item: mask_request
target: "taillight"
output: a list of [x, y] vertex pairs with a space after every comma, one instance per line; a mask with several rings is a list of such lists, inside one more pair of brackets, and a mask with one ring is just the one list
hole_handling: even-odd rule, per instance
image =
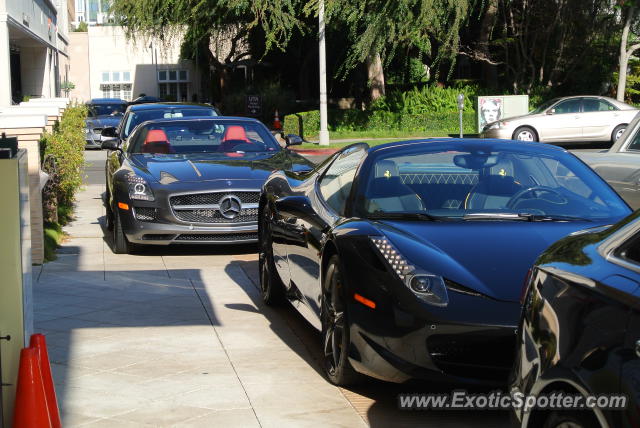
[[521, 305], [524, 305], [525, 296], [526, 296], [531, 279], [532, 275], [532, 269], [529, 269], [523, 282], [519, 299]]

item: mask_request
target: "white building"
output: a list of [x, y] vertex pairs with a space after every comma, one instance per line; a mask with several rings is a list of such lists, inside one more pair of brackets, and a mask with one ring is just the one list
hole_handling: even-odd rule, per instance
[[69, 69], [68, 57], [69, 43], [68, 31], [73, 8], [66, 0], [0, 0], [0, 107], [7, 106], [21, 101], [26, 97], [55, 97], [60, 95], [60, 84], [65, 78]]
[[73, 23], [76, 27], [82, 22], [85, 22], [90, 25], [100, 25], [110, 23], [110, 16], [109, 14], [110, 0], [69, 0], [71, 1], [75, 1], [75, 15]]
[[174, 101], [185, 101], [200, 100], [198, 75], [191, 61], [180, 60], [180, 50], [181, 40], [174, 40], [168, 45], [156, 40], [144, 39], [128, 40], [122, 28], [117, 26], [90, 26], [87, 32], [71, 32], [71, 51], [70, 56], [71, 66], [69, 81], [74, 83], [75, 89], [70, 92], [69, 97], [80, 101], [86, 101], [93, 98], [121, 98], [129, 101], [141, 94]]

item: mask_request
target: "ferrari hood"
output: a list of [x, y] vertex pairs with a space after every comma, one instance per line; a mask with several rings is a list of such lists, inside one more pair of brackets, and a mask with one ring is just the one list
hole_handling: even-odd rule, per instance
[[282, 169], [287, 158], [282, 152], [263, 152], [259, 153], [205, 153], [183, 154], [137, 154], [131, 155], [131, 160], [134, 165], [153, 177], [156, 181], [160, 181], [163, 177], [170, 176], [176, 181], [183, 182], [203, 181], [225, 179], [231, 180], [238, 179], [244, 179], [265, 180], [273, 170]]
[[524, 281], [529, 270], [541, 253], [558, 240], [576, 231], [599, 225], [591, 222], [537, 222], [503, 221], [435, 222], [385, 221], [384, 223], [393, 228], [384, 231], [408, 260], [423, 269], [442, 276], [461, 285], [496, 299], [506, 301], [518, 301]]

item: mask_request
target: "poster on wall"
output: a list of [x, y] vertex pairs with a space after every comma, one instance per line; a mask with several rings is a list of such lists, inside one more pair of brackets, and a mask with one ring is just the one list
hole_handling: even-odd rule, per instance
[[529, 112], [529, 99], [528, 95], [493, 95], [489, 96], [479, 96], [477, 103], [477, 113], [478, 133], [480, 133], [486, 124], [507, 118], [524, 115]]

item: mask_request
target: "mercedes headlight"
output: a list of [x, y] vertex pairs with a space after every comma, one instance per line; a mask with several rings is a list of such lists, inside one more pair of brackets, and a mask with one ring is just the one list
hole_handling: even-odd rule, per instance
[[134, 200], [153, 201], [155, 200], [153, 192], [147, 182], [143, 178], [132, 173], [129, 173], [127, 176], [128, 187], [130, 199]]
[[372, 242], [385, 259], [391, 268], [401, 281], [419, 298], [429, 304], [443, 307], [448, 305], [448, 295], [443, 277], [425, 271], [414, 266], [404, 258], [391, 242], [385, 237], [370, 237]]

